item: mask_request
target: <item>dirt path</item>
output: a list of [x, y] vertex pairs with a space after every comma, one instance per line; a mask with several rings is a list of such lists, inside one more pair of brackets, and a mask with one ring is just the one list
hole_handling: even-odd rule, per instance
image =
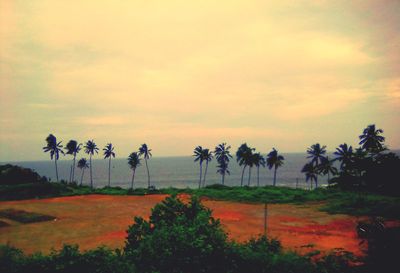
[[[51, 198], [47, 199], [0, 202], [0, 209], [10, 208], [41, 213], [58, 217], [55, 221], [26, 224], [15, 224], [0, 228], [0, 244], [8, 243], [30, 253], [37, 251], [49, 252], [51, 248], [59, 249], [63, 244], [79, 244], [81, 249], [91, 249], [103, 244], [112, 248], [118, 248], [123, 246], [127, 227], [133, 223], [133, 216], [139, 216], [148, 217], [151, 209], [154, 205], [164, 199], [166, 195], [131, 196], [88, 195], [82, 196]], [[315, 249], [327, 251], [337, 248], [342, 248], [360, 256], [362, 253], [355, 229], [358, 218], [345, 215], [329, 215], [317, 210], [318, 205], [306, 205], [274, 204], [268, 206], [268, 235], [279, 239], [285, 248], [295, 250], [303, 253]], [[214, 217], [219, 218], [230, 238], [240, 241], [244, 241], [263, 233], [264, 221], [264, 205], [256, 204], [248, 204], [223, 201], [203, 200], [203, 204], [213, 210]], [[310, 244], [315, 246], [312, 248], [301, 247]]]

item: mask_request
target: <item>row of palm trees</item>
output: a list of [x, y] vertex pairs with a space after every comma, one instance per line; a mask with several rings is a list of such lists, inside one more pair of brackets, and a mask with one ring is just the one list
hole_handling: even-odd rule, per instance
[[[46, 146], [43, 148], [44, 152], [49, 152], [51, 160], [54, 159], [57, 183], [59, 181], [57, 161], [59, 160], [60, 154], [65, 155], [65, 154], [73, 156], [70, 172], [69, 182], [75, 181], [75, 167], [77, 154], [82, 150], [82, 143], [78, 144], [77, 140], [71, 140], [66, 144], [64, 153], [62, 142], [58, 142], [56, 137], [52, 134], [50, 134], [46, 139]], [[82, 185], [85, 169], [90, 168], [90, 185], [93, 189], [93, 172], [92, 157], [96, 154], [98, 154], [99, 149], [94, 140], [88, 140], [83, 147], [85, 153], [89, 155], [89, 163], [86, 158], [82, 158], [77, 162], [77, 167], [81, 169], [81, 177], [80, 184]], [[151, 151], [146, 144], [142, 144], [137, 151], [130, 154], [128, 158], [128, 164], [133, 171], [132, 184], [133, 189], [134, 177], [136, 169], [140, 164], [140, 157], [143, 156], [146, 166], [148, 178], [148, 187], [150, 187], [150, 175], [147, 161], [152, 156]], [[116, 157], [112, 143], [107, 143], [103, 150], [104, 159], [108, 159], [108, 186], [111, 187], [111, 159]]]
[[[273, 185], [276, 186], [276, 177], [277, 169], [284, 164], [284, 157], [278, 154], [278, 152], [274, 147], [272, 150], [265, 158], [254, 148], [249, 147], [247, 143], [243, 143], [238, 149], [236, 153], [236, 157], [238, 164], [242, 167], [241, 182], [241, 187], [243, 184], [245, 169], [248, 168], [248, 180], [247, 185], [250, 186], [252, 166], [257, 168], [257, 186], [260, 186], [259, 175], [260, 167], [264, 167], [267, 165], [269, 169], [274, 168], [274, 174]], [[226, 174], [230, 175], [228, 167], [229, 162], [232, 157], [230, 153], [231, 146], [225, 143], [221, 143], [215, 147], [214, 151], [210, 151], [210, 149], [197, 146], [194, 150], [193, 156], [195, 157], [194, 161], [199, 163], [200, 170], [199, 179], [199, 188], [204, 187], [209, 163], [213, 159], [214, 155], [218, 163], [217, 168], [217, 173], [221, 174], [222, 180], [221, 182], [224, 186], [225, 176]], [[206, 162], [205, 170], [203, 175], [203, 162]]]
[[306, 177], [306, 181], [315, 182], [315, 187], [318, 187], [318, 177], [321, 175], [328, 175], [328, 181], [330, 181], [330, 175], [338, 175], [338, 169], [332, 165], [336, 161], [341, 162], [339, 166], [342, 171], [346, 170], [357, 158], [363, 158], [366, 154], [370, 154], [373, 156], [387, 149], [383, 144], [385, 138], [380, 134], [384, 133], [382, 129], [377, 129], [373, 123], [372, 125], [367, 126], [359, 137], [360, 140], [359, 145], [361, 146], [353, 151], [353, 147], [345, 143], [340, 145], [339, 146], [334, 153], [335, 158], [330, 160], [326, 153], [326, 145], [321, 146], [318, 142], [307, 149], [308, 157], [311, 161], [305, 164], [302, 170]]
[[[338, 170], [334, 165], [334, 161], [339, 161], [341, 170], [342, 170], [351, 164], [357, 156], [361, 157], [366, 153], [375, 154], [386, 149], [383, 144], [385, 138], [381, 135], [384, 130], [376, 129], [375, 125], [369, 125], [359, 137], [360, 141], [360, 147], [353, 152], [353, 148], [345, 143], [340, 145], [334, 153], [335, 159], [330, 159], [326, 154], [326, 146], [318, 143], [311, 145], [307, 150], [309, 162], [305, 164], [301, 171], [305, 173], [306, 181], [315, 182], [315, 187], [318, 188], [318, 179], [320, 175], [328, 175], [328, 181], [330, 181], [330, 175], [334, 175], [338, 174]], [[270, 170], [274, 168], [273, 185], [276, 187], [277, 169], [284, 164], [284, 158], [274, 147], [265, 157], [254, 148], [248, 146], [246, 143], [241, 144], [236, 152], [236, 159], [238, 163], [242, 168], [241, 177], [241, 186], [244, 186], [244, 176], [246, 168], [248, 168], [248, 178], [247, 185], [250, 186], [251, 176], [251, 171], [253, 167], [257, 167], [257, 186], [260, 186], [259, 175], [260, 167], [267, 166]], [[209, 162], [215, 157], [217, 161], [217, 173], [221, 174], [222, 184], [224, 184], [226, 174], [231, 175], [228, 166], [232, 156], [230, 152], [231, 146], [226, 143], [221, 143], [215, 147], [213, 151], [198, 145], [194, 150], [194, 161], [199, 163], [200, 168], [199, 183], [199, 188], [205, 186]], [[59, 179], [57, 162], [61, 153], [73, 156], [69, 181], [75, 181], [75, 172], [76, 158], [81, 149], [82, 144], [78, 144], [76, 140], [70, 140], [67, 144], [64, 153], [62, 142], [58, 142], [56, 137], [51, 133], [46, 139], [47, 146], [43, 147], [44, 152], [49, 152], [52, 160], [54, 159], [57, 182]], [[148, 187], [151, 187], [148, 161], [152, 156], [151, 151], [146, 144], [142, 144], [137, 151], [131, 153], [128, 158], [128, 164], [132, 170], [132, 175], [131, 188], [133, 188], [136, 169], [141, 165], [141, 158], [145, 159], [148, 181]], [[88, 140], [83, 146], [85, 153], [89, 155], [89, 164], [85, 158], [81, 158], [76, 165], [82, 170], [81, 179], [81, 185], [83, 178], [85, 169], [90, 168], [90, 185], [93, 189], [93, 179], [92, 156], [98, 153], [99, 149], [93, 140]], [[115, 157], [114, 146], [109, 142], [103, 149], [104, 159], [108, 159], [108, 186], [111, 186], [111, 159]], [[203, 163], [205, 162], [205, 168], [203, 176]]]

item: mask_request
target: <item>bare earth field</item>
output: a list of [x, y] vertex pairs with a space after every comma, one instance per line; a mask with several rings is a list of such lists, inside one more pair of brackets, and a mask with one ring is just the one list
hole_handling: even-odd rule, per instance
[[[35, 223], [23, 224], [7, 219], [0, 219], [9, 225], [0, 227], [0, 244], [9, 244], [30, 253], [40, 251], [47, 253], [53, 248], [58, 249], [64, 244], [78, 244], [82, 250], [94, 248], [101, 245], [105, 245], [111, 248], [123, 248], [127, 227], [132, 224], [134, 216], [148, 217], [153, 206], [164, 199], [167, 195], [127, 196], [97, 195], [77, 196], [30, 200], [0, 202], [0, 210], [7, 209], [21, 210], [55, 216], [56, 220]], [[273, 204], [268, 206], [268, 236], [275, 237], [281, 241], [284, 248], [293, 250], [303, 253], [316, 249], [323, 251], [329, 251], [335, 248], [341, 248], [361, 256], [365, 245], [361, 245], [356, 233], [356, 225], [360, 217], [344, 215], [331, 215], [318, 211], [319, 204], [294, 205], [290, 204]], [[209, 200], [203, 199], [203, 204], [213, 210], [213, 216], [220, 219], [223, 226], [228, 233], [230, 238], [242, 242], [263, 233], [264, 225], [264, 205]], [[315, 247], [304, 247], [311, 244]]]

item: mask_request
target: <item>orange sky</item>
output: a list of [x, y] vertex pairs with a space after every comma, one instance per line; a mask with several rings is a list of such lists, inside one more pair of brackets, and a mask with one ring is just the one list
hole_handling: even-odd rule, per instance
[[388, 1], [288, 1], [243, 0], [217, 1], [150, 0], [144, 1], [56, 1], [50, 0], [18, 1], [0, 0], [0, 161], [47, 159], [41, 148], [47, 135], [52, 132], [64, 143], [73, 138], [82, 142], [93, 138], [102, 148], [108, 141], [114, 142], [118, 157], [125, 157], [145, 141], [152, 148], [155, 156], [178, 155], [190, 155], [196, 144], [211, 147], [224, 140], [236, 147], [245, 141], [265, 153], [275, 146], [282, 152], [301, 152], [315, 142], [325, 143], [330, 151], [343, 142], [355, 145], [363, 128], [372, 123], [384, 129], [389, 147], [400, 149], [400, 2], [396, 0]]

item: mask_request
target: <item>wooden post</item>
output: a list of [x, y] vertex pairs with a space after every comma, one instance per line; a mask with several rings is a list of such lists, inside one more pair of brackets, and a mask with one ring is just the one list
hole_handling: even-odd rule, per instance
[[266, 238], [267, 234], [267, 203], [265, 203], [264, 206], [264, 235]]

